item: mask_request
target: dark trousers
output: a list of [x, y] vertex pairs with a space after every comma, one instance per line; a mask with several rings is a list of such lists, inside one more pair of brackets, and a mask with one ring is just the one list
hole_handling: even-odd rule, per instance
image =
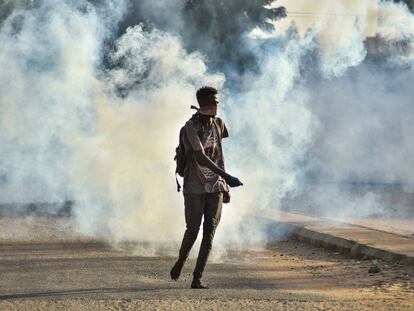
[[191, 249], [197, 237], [203, 216], [204, 216], [203, 229], [203, 236], [195, 269], [193, 274], [195, 278], [201, 278], [203, 272], [211, 249], [215, 231], [220, 221], [222, 208], [223, 196], [222, 192], [216, 193], [190, 194], [184, 194], [186, 228], [179, 253], [179, 259], [184, 261], [188, 256]]

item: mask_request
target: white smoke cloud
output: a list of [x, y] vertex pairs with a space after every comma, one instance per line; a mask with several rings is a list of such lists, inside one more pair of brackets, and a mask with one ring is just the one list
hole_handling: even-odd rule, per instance
[[239, 175], [245, 185], [241, 188], [234, 191], [234, 206], [229, 207], [222, 229], [225, 233], [221, 237], [232, 244], [266, 240], [262, 228], [255, 226], [246, 231], [243, 220], [246, 215], [260, 215], [261, 210], [268, 208], [279, 208], [281, 199], [290, 191], [294, 191], [297, 186], [297, 179], [300, 169], [298, 165], [312, 141], [315, 124], [312, 114], [309, 108], [308, 96], [305, 90], [298, 86], [300, 79], [300, 69], [303, 57], [315, 47], [315, 42], [311, 35], [300, 40], [294, 35], [270, 47], [271, 52], [264, 54], [261, 74], [247, 80], [245, 92], [230, 94], [226, 99], [226, 106], [225, 116], [229, 123], [230, 135], [228, 149], [227, 168]]
[[389, 50], [389, 60], [392, 65], [412, 65], [414, 62], [414, 23], [413, 14], [409, 11], [407, 6], [403, 3], [396, 4], [388, 2], [381, 3], [379, 14], [379, 25], [378, 34], [386, 41], [382, 43], [387, 46]]
[[[238, 215], [245, 213], [255, 213], [262, 208], [278, 209], [282, 206], [304, 211], [344, 217], [375, 215], [389, 216], [398, 205], [402, 214], [407, 213], [407, 203], [403, 191], [411, 191], [413, 185], [411, 158], [414, 151], [409, 138], [414, 129], [406, 116], [411, 115], [413, 93], [410, 83], [414, 75], [410, 67], [403, 69], [395, 65], [411, 65], [409, 45], [395, 45], [402, 40], [411, 42], [414, 31], [410, 24], [414, 19], [404, 4], [379, 3], [380, 26], [378, 30], [379, 42], [391, 47], [388, 53], [379, 53], [377, 62], [364, 61], [367, 55], [364, 32], [372, 3], [362, 2], [357, 5], [359, 14], [352, 15], [352, 11], [342, 2], [329, 3], [319, 11], [320, 22], [306, 32], [285, 38], [283, 34], [255, 36], [267, 40], [281, 40], [285, 42], [262, 51], [261, 75], [246, 83], [247, 92], [236, 95], [237, 101], [229, 107], [227, 117], [237, 125], [238, 152], [243, 145], [243, 152], [249, 160], [242, 160], [240, 154], [232, 156], [230, 163], [243, 163], [239, 169], [249, 182], [250, 191], [240, 191], [240, 198], [236, 198], [239, 208], [231, 213]], [[327, 12], [347, 17], [335, 26], [327, 29], [336, 36], [326, 36], [326, 27], [333, 19]], [[393, 70], [381, 68], [381, 62], [390, 62]], [[232, 112], [232, 107], [237, 107], [236, 112]], [[242, 234], [236, 231], [236, 238]]]
[[32, 10], [16, 10], [2, 24], [0, 35], [0, 65], [2, 69], [0, 73], [1, 113], [2, 166], [1, 170], [7, 182], [0, 188], [2, 201], [8, 202], [59, 201], [65, 198], [69, 198], [70, 190], [68, 186], [68, 163], [72, 152], [65, 143], [68, 137], [77, 136], [84, 126], [89, 123], [90, 107], [88, 107], [88, 93], [93, 80], [94, 67], [98, 64], [100, 56], [99, 45], [102, 36], [98, 23], [98, 18], [93, 10], [81, 15], [69, 5], [56, 5], [52, 2], [46, 2]]
[[[404, 5], [381, 1], [378, 8], [380, 19], [377, 35], [372, 39], [379, 47], [367, 61], [352, 66], [348, 64], [345, 71], [336, 76], [310, 81], [308, 88], [312, 103], [311, 108], [319, 123], [312, 146], [309, 151], [309, 158], [307, 172], [310, 183], [305, 188], [305, 192], [295, 200], [295, 208], [306, 209], [309, 205], [315, 211], [333, 216], [351, 217], [373, 215], [388, 216], [398, 210], [400, 214], [409, 213], [409, 202], [405, 199], [407, 191], [412, 191], [413, 180], [411, 174], [413, 168], [410, 161], [414, 151], [410, 143], [413, 127], [407, 116], [411, 114], [413, 93], [410, 83], [413, 77], [412, 64], [412, 52], [410, 46], [414, 28], [408, 26], [413, 20], [413, 16]], [[362, 42], [356, 39], [354, 46], [358, 47]], [[352, 44], [344, 51], [353, 51]]]
[[[100, 70], [104, 39], [111, 34], [110, 28], [122, 14], [111, 15], [107, 11], [115, 9], [110, 2], [106, 8], [95, 8], [86, 4], [83, 8], [67, 5], [55, 5], [51, 0], [33, 10], [18, 10], [5, 21], [1, 29], [0, 61], [2, 66], [1, 79], [2, 173], [6, 180], [1, 190], [3, 202], [62, 202], [69, 199], [74, 201], [78, 230], [85, 234], [109, 238], [116, 241], [126, 239], [151, 240], [173, 239], [183, 226], [181, 199], [175, 192], [173, 152], [178, 141], [178, 131], [195, 100], [194, 90], [201, 85], [210, 84], [220, 88], [224, 80], [223, 75], [209, 75], [203, 59], [198, 53], [189, 54], [184, 50], [178, 37], [158, 31], [145, 32], [140, 25], [130, 29], [115, 42], [114, 52], [109, 57], [115, 68], [108, 71]], [[117, 96], [118, 89], [130, 87], [130, 91], [124, 99]]]
[[[98, 92], [92, 103], [96, 109], [95, 136], [90, 139], [82, 138], [78, 150], [90, 150], [95, 153], [99, 151], [99, 156], [79, 152], [77, 162], [73, 167], [82, 168], [73, 178], [79, 188], [76, 193], [82, 193], [85, 199], [78, 211], [81, 227], [87, 231], [105, 227], [115, 240], [167, 240], [173, 238], [179, 239], [183, 225], [181, 199], [175, 192], [173, 151], [178, 143], [178, 132], [190, 111], [189, 106], [194, 103], [194, 90], [198, 85], [209, 84], [219, 87], [223, 84], [223, 76], [209, 74], [201, 56], [197, 54], [187, 54], [183, 49], [178, 38], [159, 31], [145, 32], [140, 25], [130, 29], [116, 41], [115, 51], [111, 55], [111, 61], [122, 63], [119, 67], [108, 72], [106, 87], [122, 87], [136, 85], [125, 99], [99, 95], [103, 88], [98, 88]], [[84, 176], [83, 182], [79, 183], [79, 174]], [[96, 220], [92, 227], [90, 222], [91, 218]], [[101, 194], [96, 200], [93, 195], [97, 193]], [[90, 185], [99, 189], [92, 191]], [[92, 162], [85, 162], [85, 158]]]
[[[242, 87], [233, 89], [224, 83], [228, 68], [223, 68], [224, 74], [209, 72], [207, 58], [198, 52], [190, 53], [185, 50], [185, 35], [155, 29], [149, 30], [139, 25], [130, 28], [115, 41], [111, 41], [127, 7], [126, 3], [104, 1], [100, 6], [67, 4], [45, 1], [31, 10], [17, 9], [0, 25], [0, 110], [1, 197], [4, 202], [61, 202], [74, 199], [77, 228], [82, 233], [117, 241], [129, 240], [152, 241], [180, 240], [184, 229], [182, 198], [175, 191], [173, 152], [178, 140], [178, 131], [190, 115], [189, 105], [194, 104], [196, 88], [206, 84], [222, 88], [222, 113], [232, 136], [224, 142], [227, 170], [243, 181], [246, 186], [233, 190], [232, 204], [224, 207], [223, 223], [218, 232], [220, 242], [243, 242], [262, 238], [260, 228], [246, 229], [243, 218], [264, 208], [279, 208], [286, 197], [299, 195], [304, 189], [303, 180], [315, 174], [336, 182], [352, 179], [412, 183], [410, 162], [413, 152], [410, 141], [414, 130], [408, 117], [412, 111], [412, 68], [391, 73], [374, 70], [377, 65], [362, 63], [366, 56], [363, 18], [347, 19], [346, 24], [329, 45], [322, 38], [323, 28], [316, 27], [303, 35], [290, 28], [284, 33], [261, 39], [246, 38], [246, 44], [252, 48], [260, 66], [258, 72], [246, 74]], [[385, 42], [406, 40], [412, 46], [413, 18], [404, 6], [381, 2], [379, 35]], [[334, 198], [339, 198], [341, 208], [353, 214], [359, 205], [366, 210], [381, 210], [376, 194], [368, 193], [358, 202], [336, 187], [328, 196], [317, 195], [322, 209], [332, 209]], [[404, 48], [388, 55], [393, 64], [413, 64], [410, 49]], [[346, 14], [350, 9], [342, 3], [330, 3], [328, 9]], [[102, 61], [110, 38], [111, 52]], [[364, 1], [360, 10], [368, 10]]]

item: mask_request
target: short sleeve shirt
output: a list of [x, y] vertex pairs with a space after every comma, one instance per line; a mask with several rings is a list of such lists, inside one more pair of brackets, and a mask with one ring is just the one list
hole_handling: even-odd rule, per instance
[[197, 151], [204, 150], [204, 152], [216, 165], [224, 170], [224, 160], [222, 146], [220, 139], [225, 138], [229, 136], [228, 131], [224, 123], [221, 119], [217, 118], [209, 124], [204, 125], [192, 117], [185, 125], [185, 148], [188, 153], [188, 158], [184, 176], [184, 182], [183, 193], [192, 193], [196, 194], [205, 193], [226, 192], [230, 190], [224, 179], [219, 176], [208, 168], [199, 164], [194, 156], [193, 151]]

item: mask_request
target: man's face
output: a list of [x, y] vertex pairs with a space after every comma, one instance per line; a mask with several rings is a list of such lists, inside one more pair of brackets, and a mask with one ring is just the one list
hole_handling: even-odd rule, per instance
[[208, 98], [208, 105], [211, 106], [217, 106], [219, 103], [218, 95], [216, 94], [212, 95], [209, 95]]
[[215, 116], [217, 113], [217, 107], [219, 103], [218, 95], [216, 94], [212, 95], [210, 95], [206, 97], [204, 101], [202, 106], [200, 108], [200, 114], [206, 115], [209, 116]]

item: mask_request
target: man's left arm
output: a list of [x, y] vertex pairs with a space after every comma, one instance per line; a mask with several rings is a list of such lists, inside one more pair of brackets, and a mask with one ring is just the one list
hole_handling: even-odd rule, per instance
[[[218, 122], [220, 129], [221, 132], [220, 135], [222, 139], [229, 137], [228, 129], [227, 128], [224, 122], [219, 117], [218, 119], [219, 122]], [[224, 191], [223, 194], [223, 203], [227, 204], [228, 202], [229, 204], [231, 199], [230, 190], [228, 191]]]
[[222, 140], [224, 138], [230, 137], [229, 136], [228, 130], [224, 122], [221, 118], [217, 118], [218, 123], [220, 131], [221, 136]]

